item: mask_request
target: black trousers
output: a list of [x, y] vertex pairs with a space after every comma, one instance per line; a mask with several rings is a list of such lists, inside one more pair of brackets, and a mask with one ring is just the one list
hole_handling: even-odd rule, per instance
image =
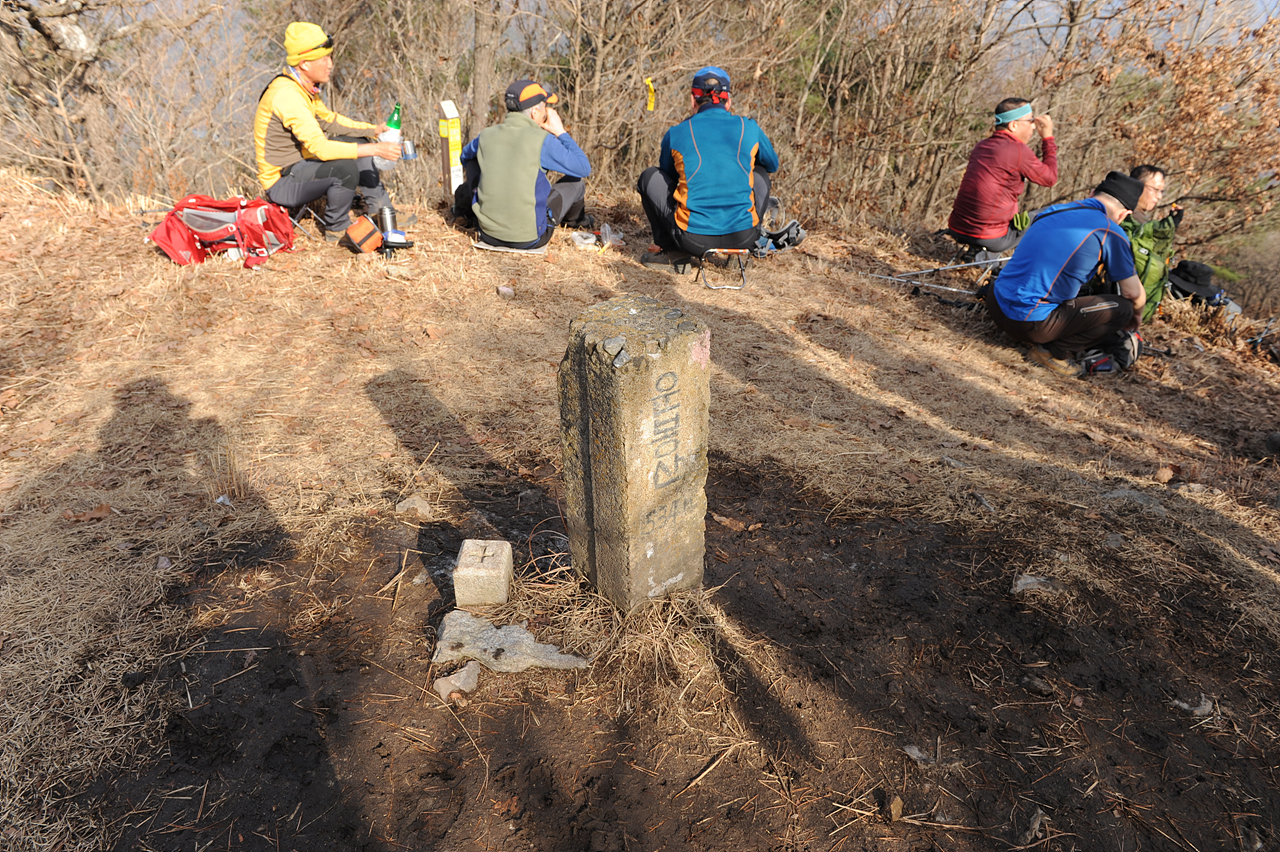
[[1078, 297], [1059, 304], [1049, 316], [1039, 321], [1017, 321], [1005, 316], [995, 298], [993, 286], [986, 289], [984, 301], [995, 324], [1016, 340], [1042, 345], [1056, 358], [1075, 358], [1078, 354], [1106, 343], [1131, 323], [1134, 314], [1133, 303], [1124, 297], [1112, 295]]
[[[702, 235], [683, 231], [676, 225], [674, 192], [677, 186], [676, 180], [656, 167], [650, 167], [643, 172], [638, 181], [637, 187], [643, 207], [650, 224], [654, 244], [664, 251], [681, 251], [699, 257], [711, 248], [749, 248], [755, 244], [762, 232], [759, 226], [730, 234], [718, 235]], [[757, 168], [753, 173], [752, 185], [757, 218], [763, 224], [771, 188], [769, 174]]]
[[[363, 196], [372, 216], [382, 207], [395, 209], [370, 156], [362, 158], [324, 161], [316, 160], [303, 160], [287, 168], [280, 178], [266, 193], [268, 200], [287, 208], [296, 208], [322, 197], [326, 198], [324, 229], [328, 232], [343, 232], [350, 224], [349, 213], [357, 190]], [[335, 137], [335, 141], [366, 143], [367, 139], [343, 136]]]
[[[479, 240], [491, 245], [522, 249], [538, 248], [549, 243], [555, 227], [565, 222], [575, 222], [583, 217], [585, 210], [585, 183], [579, 178], [564, 176], [552, 184], [547, 199], [548, 226], [539, 239], [529, 243], [513, 243], [497, 239], [480, 230]], [[463, 163], [465, 178], [455, 191], [454, 200], [454, 215], [464, 218], [472, 217], [475, 195], [480, 184], [481, 172], [478, 160], [470, 160]]]

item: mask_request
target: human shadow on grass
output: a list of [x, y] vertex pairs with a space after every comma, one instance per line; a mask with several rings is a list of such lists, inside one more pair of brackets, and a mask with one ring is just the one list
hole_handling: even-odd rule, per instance
[[[427, 701], [425, 684], [414, 688], [379, 662], [396, 613], [388, 619], [387, 597], [369, 593], [369, 571], [339, 559], [293, 559], [286, 539], [274, 540], [264, 534], [234, 537], [243, 547], [211, 547], [176, 602], [218, 618], [218, 624], [167, 665], [178, 703], [164, 736], [162, 758], [138, 767], [135, 774], [115, 773], [100, 780], [93, 792], [120, 834], [114, 849], [155, 848], [309, 849], [324, 850], [430, 848], [449, 832], [463, 807], [455, 775], [466, 759], [446, 744], [419, 750], [408, 737], [384, 735], [375, 721], [388, 701]], [[104, 436], [105, 446], [125, 448], [138, 429], [162, 436], [169, 452], [188, 457], [195, 447], [185, 440], [182, 417], [160, 417], [156, 424], [132, 424]], [[231, 494], [231, 507], [215, 502], [221, 512], [262, 503], [247, 486]], [[185, 400], [159, 399], [161, 411], [186, 412]], [[192, 485], [209, 500], [222, 489], [206, 482]], [[212, 444], [226, 440], [216, 423], [206, 422]], [[395, 570], [389, 557], [380, 559], [379, 570]]]
[[446, 502], [431, 511], [452, 517], [419, 521], [415, 559], [435, 586], [438, 595], [431, 603], [425, 620], [434, 629], [454, 604], [452, 575], [463, 540], [509, 538], [517, 546], [527, 542], [533, 555], [544, 556], [554, 551], [555, 529], [538, 531], [540, 518], [535, 519], [526, 509], [542, 497], [541, 489], [530, 487], [482, 448], [466, 425], [434, 396], [426, 379], [404, 368], [395, 368], [368, 380], [364, 390], [400, 443], [411, 455], [416, 477], [396, 488], [389, 488], [385, 496], [394, 502], [418, 489], [427, 490], [422, 473], [430, 464], [463, 500], [463, 511], [456, 511], [456, 497], [444, 494]]
[[[1211, 671], [1207, 667], [1186, 677], [1158, 638], [1145, 636], [1120, 605], [1091, 594], [1099, 623], [1084, 628], [1008, 593], [1010, 577], [1042, 554], [1025, 552], [1018, 529], [989, 525], [972, 531], [929, 522], [886, 496], [847, 514], [867, 520], [839, 520], [823, 503], [805, 504], [805, 484], [780, 474], [781, 484], [773, 504], [756, 505], [743, 521], [763, 520], [769, 529], [795, 526], [811, 540], [813, 548], [801, 548], [818, 566], [783, 555], [797, 543], [711, 527], [707, 540], [739, 540], [723, 556], [745, 558], [754, 547], [774, 547], [775, 559], [754, 557], [753, 576], [732, 577], [709, 559], [708, 581], [734, 580], [722, 593], [729, 613], [795, 656], [818, 682], [828, 681], [850, 709], [909, 737], [911, 730], [934, 727], [942, 738], [959, 729], [971, 731], [970, 747], [994, 746], [998, 756], [986, 765], [1012, 785], [1056, 801], [1071, 798], [1070, 788], [1046, 779], [1044, 763], [1001, 752], [988, 714], [994, 714], [1000, 729], [1023, 741], [1048, 720], [1039, 710], [996, 711], [998, 691], [955, 677], [950, 660], [957, 656], [985, 662], [1008, 653], [1012, 666], [1048, 660], [1063, 679], [1120, 708], [1163, 705]], [[750, 404], [802, 411], [813, 421], [828, 420], [856, 435], [867, 431], [861, 424], [914, 420], [890, 401], [905, 394], [933, 420], [917, 420], [910, 441], [920, 448], [957, 439], [950, 425], [965, 412], [953, 395], [916, 398], [908, 378], [937, 371], [942, 382], [956, 367], [923, 359], [900, 339], [840, 322], [822, 330], [815, 342], [842, 348], [841, 340], [862, 339], [842, 352], [845, 357], [880, 349], [869, 376], [882, 392], [877, 398], [840, 384], [802, 359], [799, 347], [741, 313], [716, 305], [687, 303], [673, 286], [650, 280], [634, 288], [708, 321], [712, 329], [712, 359], [718, 368], [761, 391]], [[1098, 534], [1073, 544], [1159, 598], [1161, 584], [1109, 553]], [[964, 394], [963, 406], [988, 408], [1003, 419], [1029, 416], [1014, 404], [975, 383]], [[971, 806], [984, 826], [1007, 824], [1009, 810], [975, 784]], [[1008, 469], [1038, 479], [1045, 473], [1020, 460], [1026, 448], [1009, 445], [999, 433], [988, 436]], [[1196, 607], [1225, 630], [1239, 623], [1223, 600], [1206, 593]], [[1155, 836], [1122, 821], [1092, 829], [1099, 843]], [[1078, 443], [1078, 434], [1043, 425], [1035, 455]], [[1245, 644], [1236, 641], [1219, 660], [1203, 659], [1202, 667], [1246, 663]], [[875, 622], [867, 628], [851, 617], [856, 594], [865, 596]], [[1169, 744], [1179, 735], [1177, 722], [1151, 715], [1148, 721]], [[1157, 784], [1165, 769], [1134, 751], [1125, 753], [1142, 764], [1144, 777]], [[1237, 777], [1254, 795], [1269, 788], [1264, 777], [1246, 768]], [[1111, 523], [1150, 524], [1149, 516], [1129, 521], [1135, 509], [1107, 512]], [[998, 637], [995, 654], [972, 649], [973, 635]], [[1209, 845], [1223, 841], [1221, 826], [1196, 829]], [[718, 472], [742, 476], [751, 468], [728, 458]], [[1198, 737], [1195, 750], [1202, 758], [1213, 751], [1211, 740]], [[1118, 790], [1132, 790], [1122, 775], [1107, 775]], [[759, 340], [743, 350], [716, 340]], [[995, 682], [1018, 693], [1023, 688], [1000, 675]], [[712, 498], [711, 510], [735, 517], [728, 507]], [[1277, 657], [1274, 644], [1259, 636], [1269, 659]], [[735, 335], [716, 335], [721, 324], [735, 326]], [[888, 536], [901, 541], [901, 548], [884, 546]], [[946, 684], [937, 700], [921, 700], [939, 689]], [[769, 562], [789, 565], [783, 576]], [[1179, 641], [1196, 643], [1197, 630]], [[778, 459], [778, 472], [787, 471], [786, 459]], [[762, 484], [742, 482], [748, 492]], [[1110, 486], [1099, 478], [1098, 493]]]
[[[92, 836], [80, 839], [101, 848], [208, 848], [214, 840], [243, 849], [274, 849], [282, 836], [310, 848], [343, 848], [322, 838], [362, 835], [361, 815], [335, 781], [324, 743], [324, 719], [310, 709], [312, 673], [270, 611], [287, 593], [277, 567], [290, 553], [289, 538], [238, 462], [231, 440], [216, 419], [191, 417], [191, 401], [173, 393], [163, 378], [151, 376], [127, 382], [114, 391], [114, 411], [98, 432], [98, 449], [47, 472], [36, 485], [39, 501], [18, 500], [19, 513], [48, 499], [67, 507], [61, 538], [44, 568], [33, 559], [29, 578], [38, 579], [46, 568], [68, 584], [59, 598], [67, 613], [49, 612], [62, 626], [56, 645], [72, 642], [79, 672], [69, 678], [46, 667], [31, 667], [44, 680], [42, 705], [54, 730], [41, 759], [24, 770], [57, 793], [58, 806], [99, 817]], [[65, 752], [96, 755], [94, 774], [78, 775], [58, 757]], [[192, 616], [216, 617], [225, 614], [213, 628], [189, 627]], [[22, 646], [32, 653], [53, 651], [38, 635]], [[285, 822], [291, 811], [306, 807], [309, 825]]]

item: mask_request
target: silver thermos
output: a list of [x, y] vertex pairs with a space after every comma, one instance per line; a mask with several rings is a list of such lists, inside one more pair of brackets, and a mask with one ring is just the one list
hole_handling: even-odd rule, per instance
[[396, 216], [394, 210], [388, 207], [382, 207], [378, 212], [378, 221], [379, 229], [384, 235], [392, 231], [396, 230]]

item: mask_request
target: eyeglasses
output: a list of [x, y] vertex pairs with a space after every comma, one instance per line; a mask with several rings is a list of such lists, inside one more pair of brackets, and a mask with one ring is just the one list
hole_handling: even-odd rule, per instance
[[308, 52], [321, 49], [332, 49], [334, 44], [332, 36], [328, 36], [324, 42], [310, 49]]

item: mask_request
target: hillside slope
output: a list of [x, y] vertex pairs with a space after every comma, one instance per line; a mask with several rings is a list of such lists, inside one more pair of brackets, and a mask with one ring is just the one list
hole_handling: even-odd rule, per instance
[[[477, 252], [430, 207], [411, 234], [419, 247], [390, 259], [358, 257], [310, 239], [252, 273], [222, 261], [181, 269], [146, 244], [140, 217], [45, 194], [18, 179], [0, 205], [8, 241], [0, 250], [0, 777], [0, 835], [5, 849], [899, 849], [1277, 848], [1280, 838], [1280, 541], [1280, 476], [1265, 437], [1277, 428], [1280, 372], [1216, 319], [1179, 306], [1145, 331], [1162, 355], [1115, 379], [1061, 380], [1026, 362], [980, 313], [871, 277], [945, 262], [944, 250], [878, 232], [813, 236], [798, 250], [752, 265], [746, 290], [712, 290], [635, 262], [646, 242], [633, 201], [589, 200], [595, 215], [628, 235], [625, 249], [584, 253], [558, 237], [545, 259]], [[712, 446], [706, 592], [647, 609], [625, 623], [571, 581], [558, 505], [561, 485], [555, 374], [571, 320], [588, 304], [626, 292], [644, 293], [707, 321], [712, 330]], [[447, 708], [431, 691], [434, 629], [449, 606], [448, 560], [466, 537], [510, 538], [523, 564], [516, 600], [503, 616], [594, 662], [580, 674], [486, 675], [467, 703]], [[429, 519], [396, 515], [396, 503], [418, 493], [433, 504]], [[1019, 575], [1044, 578], [1038, 589], [1014, 591]]]

